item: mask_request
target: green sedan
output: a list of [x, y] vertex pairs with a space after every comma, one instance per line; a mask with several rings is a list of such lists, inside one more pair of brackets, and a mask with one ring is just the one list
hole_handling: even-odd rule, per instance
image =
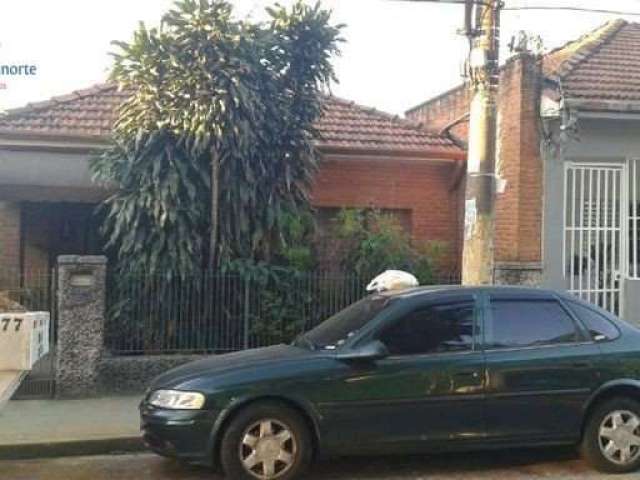
[[605, 472], [630, 472], [640, 467], [640, 330], [602, 310], [563, 293], [536, 289], [502, 288], [429, 287], [374, 294], [356, 303], [300, 337], [293, 343], [211, 357], [173, 369], [154, 380], [140, 406], [144, 440], [155, 453], [220, 468], [233, 480], [299, 478], [312, 461], [332, 455], [397, 454], [547, 445], [579, 445], [587, 461]]

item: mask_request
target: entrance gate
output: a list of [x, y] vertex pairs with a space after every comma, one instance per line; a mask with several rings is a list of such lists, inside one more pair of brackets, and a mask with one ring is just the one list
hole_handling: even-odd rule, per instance
[[563, 264], [568, 291], [615, 314], [622, 315], [623, 306], [622, 297], [622, 278], [626, 273], [626, 232], [629, 215], [624, 205], [628, 204], [627, 166], [623, 164], [602, 164], [568, 163], [565, 168], [564, 231]]

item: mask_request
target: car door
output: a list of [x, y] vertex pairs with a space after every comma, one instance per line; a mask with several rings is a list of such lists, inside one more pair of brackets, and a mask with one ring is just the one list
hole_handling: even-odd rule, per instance
[[496, 439], [520, 439], [526, 443], [549, 440], [575, 438], [579, 435], [584, 403], [597, 385], [597, 365], [599, 349], [586, 335], [562, 302], [552, 294], [538, 293], [502, 293], [494, 292], [486, 296], [483, 333], [488, 383], [486, 387], [487, 398], [486, 403], [488, 437]]
[[477, 346], [478, 310], [475, 297], [470, 294], [441, 295], [434, 299], [408, 305], [390, 318], [371, 334], [371, 339], [381, 340], [389, 348], [390, 356], [371, 365], [356, 364], [347, 366], [328, 411], [325, 404], [325, 417], [330, 420], [326, 437], [333, 450], [346, 452], [354, 450], [421, 451], [429, 443], [441, 444], [453, 440], [477, 439], [486, 433], [483, 414], [484, 368], [483, 354]]

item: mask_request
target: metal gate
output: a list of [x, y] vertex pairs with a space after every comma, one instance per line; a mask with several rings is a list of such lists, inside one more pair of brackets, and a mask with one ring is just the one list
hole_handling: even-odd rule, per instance
[[640, 279], [640, 202], [640, 159], [636, 158], [628, 159], [628, 172], [629, 176], [628, 191], [629, 200], [628, 235], [628, 277], [635, 280]]
[[626, 165], [622, 164], [588, 164], [568, 163], [565, 168], [564, 223], [564, 242], [563, 253], [564, 273], [567, 284], [568, 291], [615, 314], [622, 315], [622, 278], [625, 268], [626, 247], [625, 236], [627, 212], [623, 206], [627, 203]]

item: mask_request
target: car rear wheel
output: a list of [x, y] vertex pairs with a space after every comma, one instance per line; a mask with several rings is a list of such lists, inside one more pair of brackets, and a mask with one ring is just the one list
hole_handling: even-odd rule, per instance
[[582, 454], [595, 467], [601, 471], [611, 473], [626, 473], [634, 471], [640, 468], [640, 403], [632, 399], [624, 398], [616, 398], [603, 403], [593, 411], [587, 422], [582, 443]]
[[223, 436], [220, 453], [221, 464], [228, 478], [236, 480], [289, 480], [300, 476], [308, 466], [312, 457], [312, 445], [310, 433], [304, 420], [296, 411], [277, 403], [270, 402], [251, 405], [242, 410], [230, 423]]

